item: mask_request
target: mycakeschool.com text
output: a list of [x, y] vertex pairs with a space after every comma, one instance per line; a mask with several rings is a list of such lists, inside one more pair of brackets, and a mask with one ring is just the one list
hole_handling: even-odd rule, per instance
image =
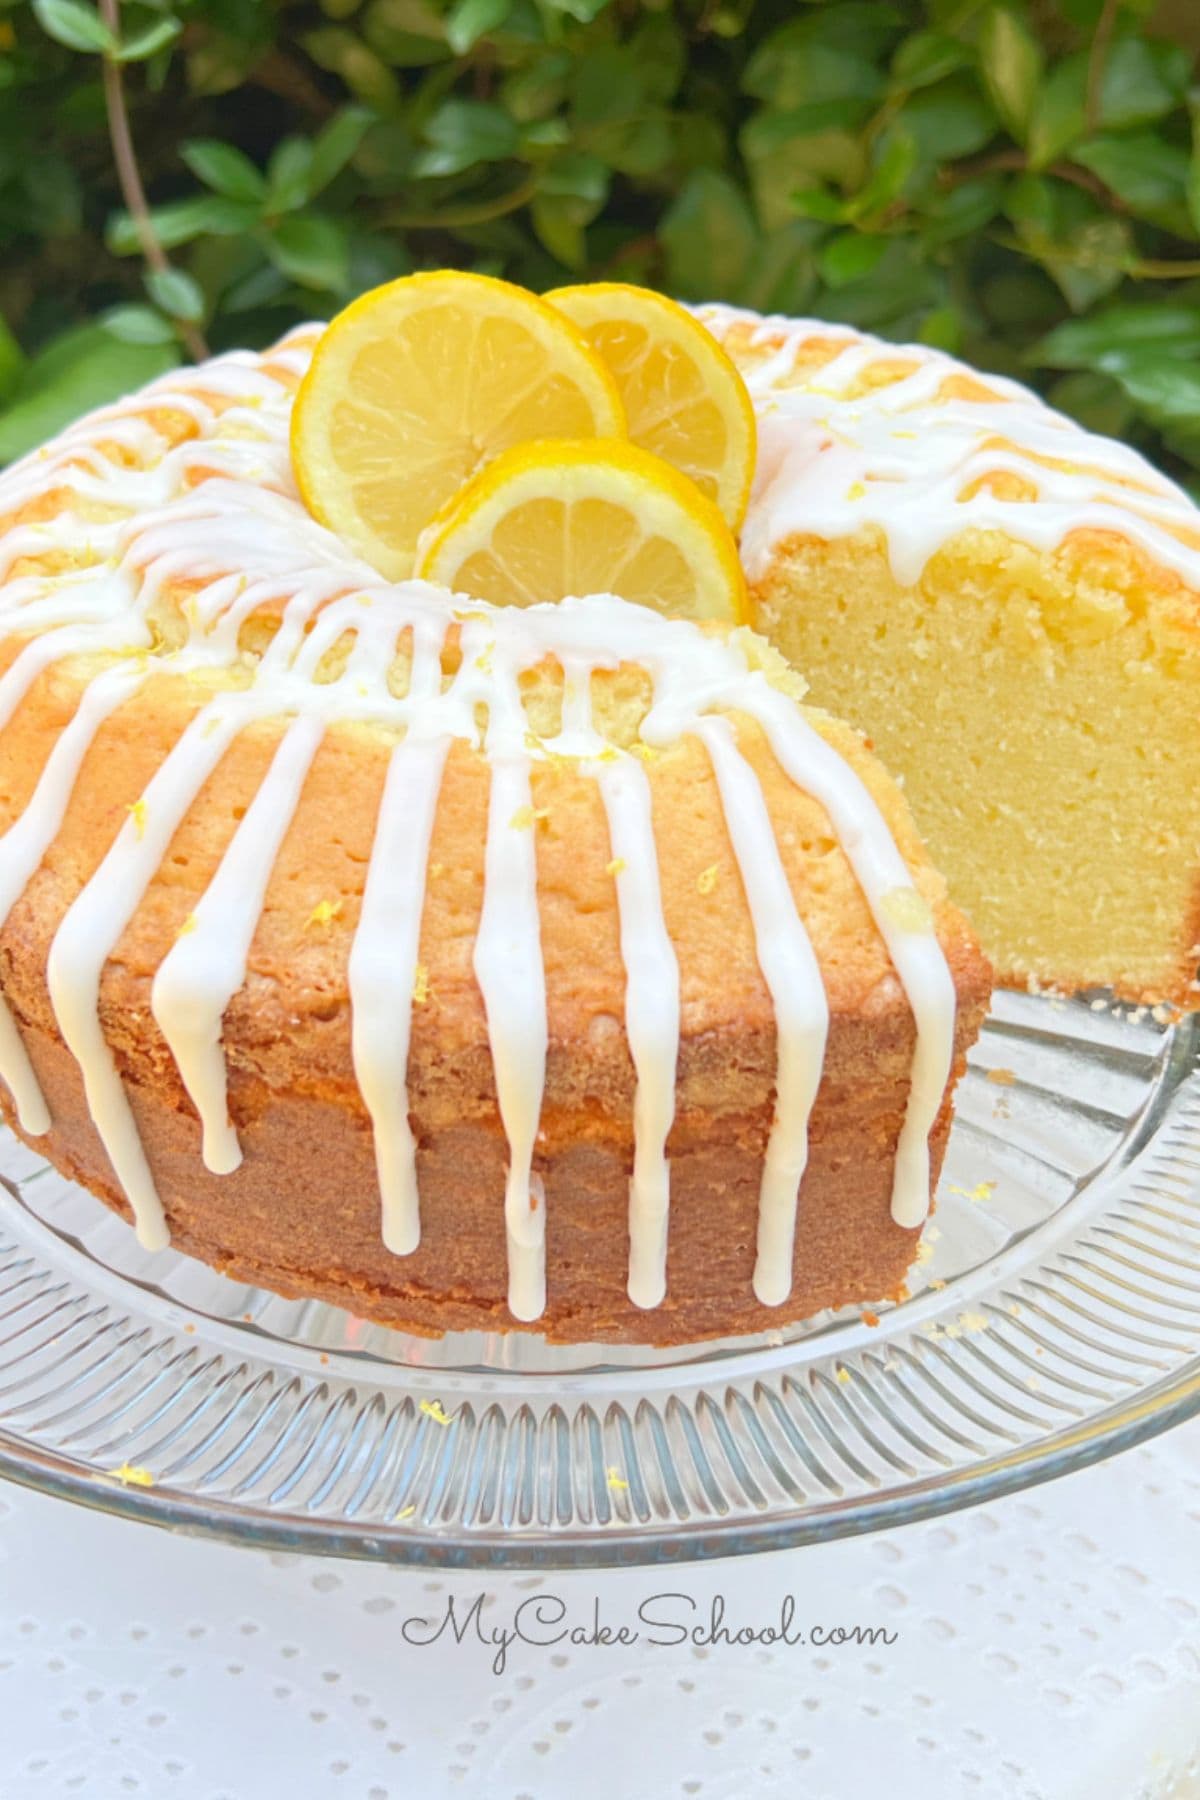
[[515, 1654], [549, 1652], [565, 1646], [620, 1652], [624, 1647], [733, 1649], [766, 1646], [808, 1647], [825, 1649], [893, 1647], [900, 1633], [882, 1626], [856, 1622], [804, 1621], [794, 1595], [785, 1594], [770, 1615], [753, 1618], [735, 1616], [720, 1593], [701, 1602], [683, 1592], [660, 1591], [643, 1599], [623, 1617], [608, 1613], [598, 1596], [571, 1603], [550, 1591], [529, 1595], [505, 1612], [483, 1592], [467, 1597], [447, 1596], [434, 1611], [406, 1616], [400, 1627], [404, 1641], [414, 1648], [453, 1644], [471, 1652], [488, 1651], [493, 1672], [503, 1676]]

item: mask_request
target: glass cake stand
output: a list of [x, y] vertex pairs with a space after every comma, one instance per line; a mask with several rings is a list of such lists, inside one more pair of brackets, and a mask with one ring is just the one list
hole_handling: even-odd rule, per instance
[[971, 1504], [1078, 1468], [1200, 1412], [1200, 1027], [1112, 1007], [1104, 996], [1074, 1000], [999, 994], [962, 1085], [935, 1218], [907, 1302], [872, 1313], [850, 1308], [765, 1337], [674, 1349], [552, 1347], [524, 1335], [459, 1334], [436, 1342], [387, 1331], [322, 1304], [289, 1302], [231, 1281], [180, 1255], [143, 1253], [127, 1226], [6, 1133], [0, 1143], [0, 1176], [13, 1198], [0, 1209], [0, 1474], [100, 1508], [181, 1529], [291, 1550], [448, 1565], [617, 1565], [756, 1551], [864, 1532]]

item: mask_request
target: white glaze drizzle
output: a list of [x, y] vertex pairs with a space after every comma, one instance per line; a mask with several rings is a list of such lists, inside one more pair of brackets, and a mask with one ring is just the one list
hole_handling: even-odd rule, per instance
[[[1117, 533], [1200, 589], [1200, 514], [1189, 497], [1130, 447], [1088, 432], [1017, 381], [973, 370], [942, 352], [920, 345], [897, 345], [826, 322], [761, 316], [723, 305], [697, 307], [697, 315], [720, 340], [744, 326], [756, 358], [743, 370], [758, 415], [759, 451], [753, 495], [742, 535], [742, 556], [752, 580], [764, 576], [776, 546], [797, 532], [832, 541], [875, 526], [883, 533], [896, 582], [914, 585], [932, 556], [956, 534], [973, 528], [999, 531], [1036, 550], [1053, 551], [1074, 531], [1088, 528]], [[971, 495], [970, 486], [1000, 472], [1014, 473], [1036, 489], [1032, 499], [1003, 498], [984, 486]], [[831, 360], [797, 375], [794, 366], [802, 347], [819, 341], [842, 346]], [[911, 363], [910, 371], [860, 394], [853, 387], [874, 365]], [[992, 399], [938, 398], [953, 376], [984, 385]]]
[[753, 1284], [756, 1296], [764, 1305], [780, 1305], [790, 1291], [798, 1193], [808, 1157], [808, 1123], [821, 1079], [830, 1017], [820, 968], [793, 898], [760, 785], [750, 765], [737, 749], [728, 719], [704, 718], [695, 727], [711, 759], [754, 928], [758, 961], [774, 1007], [777, 1036], [777, 1067], [774, 1116], [765, 1155], [760, 1200], [757, 1253]]
[[[642, 664], [653, 681], [653, 703], [641, 729], [647, 747], [697, 734], [712, 759], [778, 1024], [777, 1105], [764, 1164], [755, 1293], [768, 1305], [787, 1297], [808, 1117], [820, 1077], [827, 1008], [818, 970], [794, 906], [759, 785], [723, 713], [757, 718], [787, 774], [826, 806], [884, 937], [917, 1022], [914, 1078], [897, 1160], [893, 1212], [906, 1224], [918, 1223], [928, 1204], [927, 1138], [950, 1071], [955, 992], [933, 930], [900, 930], [886, 906], [889, 889], [910, 885], [908, 870], [862, 783], [789, 702], [749, 668], [739, 647], [604, 595], [519, 611], [461, 604], [421, 583], [385, 584], [306, 514], [296, 496], [286, 453], [290, 390], [269, 371], [303, 372], [313, 335], [302, 331], [262, 359], [237, 354], [171, 378], [73, 427], [48, 451], [0, 475], [0, 518], [55, 490], [68, 508], [47, 529], [18, 523], [0, 547], [0, 567], [87, 539], [94, 561], [65, 575], [23, 575], [0, 585], [0, 616], [10, 633], [32, 635], [0, 682], [0, 725], [44, 668], [84, 653], [142, 654], [93, 680], [47, 765], [26, 815], [0, 842], [0, 901], [14, 902], [59, 827], [81, 758], [110, 710], [151, 670], [225, 673], [243, 684], [218, 693], [189, 724], [60, 925], [47, 970], [59, 1028], [82, 1069], [90, 1110], [146, 1244], [165, 1242], [164, 1214], [98, 1009], [102, 971], [207, 778], [240, 731], [263, 721], [290, 719], [259, 790], [153, 985], [152, 1005], [201, 1120], [207, 1166], [229, 1171], [242, 1155], [228, 1111], [222, 1016], [241, 983], [268, 881], [317, 747], [331, 723], [358, 719], [396, 730], [349, 968], [354, 1069], [374, 1130], [385, 1243], [402, 1256], [419, 1242], [420, 1220], [407, 1071], [428, 854], [446, 757], [455, 739], [484, 752], [491, 768], [483, 902], [474, 953], [508, 1154], [505, 1200], [510, 1309], [519, 1320], [535, 1320], [545, 1307], [545, 1194], [534, 1166], [548, 1044], [531, 777], [536, 762], [568, 757], [598, 785], [609, 827], [626, 983], [626, 1027], [637, 1080], [629, 1212], [631, 1300], [657, 1306], [665, 1295], [670, 1134], [680, 1033], [679, 972], [662, 910], [649, 780], [640, 762], [603, 739], [590, 717], [591, 674], [619, 660]], [[517, 679], [549, 657], [563, 666], [562, 732], [542, 744], [529, 733]], [[0, 1019], [0, 1071], [18, 1097], [26, 1130], [49, 1125], [13, 1021]], [[180, 578], [192, 585], [182, 647], [155, 640], [153, 613]], [[245, 622], [266, 606], [278, 611], [280, 625], [260, 658], [239, 648]], [[192, 434], [168, 448], [148, 415], [154, 407], [188, 418]], [[391, 693], [388, 672], [405, 633], [413, 651], [408, 692]], [[457, 623], [462, 657], [452, 682], [442, 680], [442, 645]], [[353, 649], [337, 679], [321, 678], [322, 659], [345, 637]], [[97, 525], [76, 517], [81, 501], [107, 515]], [[131, 468], [105, 454], [110, 443], [139, 459]]]

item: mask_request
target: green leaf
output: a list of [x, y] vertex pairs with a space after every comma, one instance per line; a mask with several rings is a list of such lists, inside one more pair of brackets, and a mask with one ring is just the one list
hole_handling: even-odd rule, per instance
[[743, 91], [784, 110], [812, 101], [856, 97], [870, 100], [882, 95], [885, 80], [875, 64], [900, 34], [902, 17], [890, 4], [828, 4], [769, 33], [762, 39], [746, 65], [742, 79]]
[[1109, 306], [1084, 319], [1068, 321], [1048, 333], [1029, 353], [1029, 361], [1037, 366], [1065, 369], [1098, 369], [1113, 371], [1132, 362], [1169, 354], [1185, 361], [1200, 361], [1200, 306], [1157, 302]]
[[886, 238], [849, 231], [837, 235], [821, 248], [817, 260], [820, 274], [830, 287], [838, 288], [870, 275], [877, 267], [888, 248]]
[[900, 195], [916, 164], [917, 158], [917, 143], [904, 124], [898, 124], [888, 133], [871, 173], [850, 206], [850, 215], [858, 220], [885, 211]]
[[1010, 6], [995, 6], [986, 16], [982, 24], [979, 45], [980, 71], [998, 115], [1011, 135], [1024, 142], [1032, 110], [1037, 97], [1042, 74], [1043, 58], [1040, 46], [1018, 13]]
[[424, 135], [430, 147], [419, 155], [416, 162], [417, 173], [427, 176], [453, 175], [480, 162], [501, 160], [514, 154], [520, 138], [515, 123], [497, 104], [452, 98], [441, 105], [426, 126]]
[[101, 316], [101, 322], [109, 333], [124, 344], [163, 344], [173, 340], [174, 334], [170, 322], [151, 307], [131, 304], [110, 309]]
[[742, 277], [757, 247], [757, 231], [743, 193], [728, 177], [710, 169], [692, 174], [665, 216], [658, 232], [666, 254], [669, 289], [681, 298], [694, 299], [736, 296]]
[[95, 9], [77, 0], [33, 0], [33, 11], [38, 22], [47, 35], [68, 49], [91, 54], [114, 54], [118, 47], [116, 36], [101, 19]]
[[312, 142], [312, 154], [308, 180], [308, 192], [310, 198], [325, 189], [350, 162], [372, 122], [372, 115], [367, 109], [356, 106], [346, 106], [325, 125]]
[[260, 171], [250, 159], [236, 147], [214, 140], [193, 140], [184, 143], [179, 150], [181, 158], [194, 175], [208, 187], [226, 198], [248, 203], [261, 203], [266, 191], [266, 185]]
[[120, 397], [176, 365], [181, 357], [176, 343], [136, 344], [122, 342], [97, 322], [68, 332], [27, 364], [0, 419], [0, 464], [14, 459], [51, 438], [82, 413]]
[[459, 0], [446, 22], [446, 40], [456, 55], [465, 55], [480, 38], [506, 21], [511, 9], [512, 0]]
[[1181, 424], [1195, 428], [1200, 418], [1200, 367], [1180, 363], [1175, 356], [1148, 355], [1127, 361], [1114, 374], [1123, 389], [1141, 410], [1159, 427]]
[[1189, 229], [1186, 202], [1189, 162], [1186, 151], [1149, 132], [1095, 137], [1074, 146], [1071, 160], [1096, 174], [1132, 211], [1185, 232]]
[[946, 191], [933, 195], [925, 204], [921, 227], [923, 240], [931, 248], [938, 248], [980, 232], [995, 216], [1000, 209], [1003, 192], [1003, 180], [997, 175], [987, 175], [964, 181]]
[[19, 343], [1, 313], [0, 315], [0, 402], [6, 400], [16, 386], [25, 363], [25, 359]]
[[[150, 215], [156, 237], [163, 248], [169, 250], [205, 235], [235, 235], [252, 228], [258, 221], [259, 211], [257, 207], [216, 195], [200, 195], [189, 199], [152, 209]], [[128, 213], [118, 212], [110, 219], [106, 233], [107, 245], [115, 255], [129, 255], [141, 253], [141, 243], [134, 221]]]
[[263, 208], [265, 214], [272, 217], [300, 209], [310, 197], [310, 179], [313, 157], [313, 146], [307, 138], [287, 136], [278, 143], [272, 153], [267, 167], [266, 190]]
[[[809, 106], [782, 113], [766, 110], [755, 114], [742, 132], [740, 146], [751, 175], [758, 215], [767, 231], [781, 226], [796, 213], [794, 197], [798, 190], [818, 190], [819, 183], [833, 183], [846, 192], [860, 188], [866, 175], [867, 157], [859, 131], [851, 127], [861, 111], [855, 103], [841, 101]], [[842, 216], [840, 202], [834, 202], [838, 217]]]
[[114, 60], [124, 64], [129, 64], [147, 60], [174, 42], [182, 33], [182, 23], [174, 17], [164, 17], [152, 22], [143, 29], [123, 38]]
[[932, 84], [961, 68], [971, 59], [966, 45], [948, 34], [934, 30], [922, 30], [905, 39], [900, 45], [893, 58], [891, 70], [893, 87], [909, 91]]
[[1105, 60], [1100, 89], [1097, 124], [1115, 130], [1153, 122], [1171, 111], [1185, 97], [1193, 60], [1181, 45], [1153, 41], [1136, 34], [1114, 41]]
[[[400, 66], [419, 66], [421, 62], [444, 60], [451, 54], [440, 35], [436, 42], [412, 33], [399, 34], [403, 42], [391, 42], [385, 52], [378, 42], [365, 43], [351, 31], [342, 27], [332, 26], [307, 33], [301, 39], [304, 48], [318, 65], [338, 75], [353, 95], [366, 104], [385, 110], [395, 105], [400, 97], [399, 84], [388, 63]], [[405, 43], [417, 47], [411, 54], [404, 55]]]
[[1044, 169], [1086, 132], [1088, 58], [1082, 54], [1066, 58], [1049, 71], [1033, 106], [1028, 125], [1027, 141], [1030, 164], [1036, 170]]
[[962, 75], [957, 75], [913, 95], [896, 116], [890, 131], [901, 131], [913, 140], [918, 160], [931, 168], [939, 167], [954, 159], [971, 155], [983, 148], [996, 134], [996, 118], [972, 80]]
[[1116, 381], [1107, 375], [1089, 371], [1068, 374], [1054, 383], [1046, 396], [1051, 405], [1075, 418], [1089, 430], [1108, 436], [1123, 436], [1134, 413], [1133, 404]]
[[183, 270], [169, 268], [161, 271], [148, 271], [144, 278], [145, 287], [151, 299], [170, 317], [191, 323], [198, 321], [205, 315], [205, 301], [203, 291], [195, 279]]
[[347, 282], [349, 254], [346, 232], [342, 224], [325, 216], [316, 214], [298, 214], [284, 218], [266, 238], [267, 252], [273, 262], [288, 278], [302, 286], [333, 293], [344, 292]]

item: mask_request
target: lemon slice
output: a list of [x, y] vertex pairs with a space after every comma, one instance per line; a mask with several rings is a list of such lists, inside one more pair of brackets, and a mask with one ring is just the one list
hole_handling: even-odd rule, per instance
[[681, 306], [650, 290], [617, 282], [563, 287], [545, 296], [583, 331], [592, 347], [604, 358], [618, 383], [627, 418], [629, 440], [662, 457], [691, 478], [716, 503], [735, 532], [745, 516], [754, 469], [756, 444], [755, 414], [747, 388], [735, 365], [709, 332]]
[[732, 533], [715, 504], [664, 460], [623, 441], [535, 442], [506, 451], [463, 488], [421, 537], [415, 573], [481, 600], [520, 606], [575, 596], [611, 593], [672, 616], [742, 623], [748, 616], [745, 582]]
[[560, 310], [508, 283], [474, 274], [448, 271], [413, 275], [372, 290], [337, 315], [320, 339], [294, 402], [291, 431], [292, 459], [300, 492], [308, 509], [390, 579], [411, 575], [418, 534], [447, 499], [497, 453], [529, 439], [624, 436], [624, 416], [616, 384], [602, 359]]

